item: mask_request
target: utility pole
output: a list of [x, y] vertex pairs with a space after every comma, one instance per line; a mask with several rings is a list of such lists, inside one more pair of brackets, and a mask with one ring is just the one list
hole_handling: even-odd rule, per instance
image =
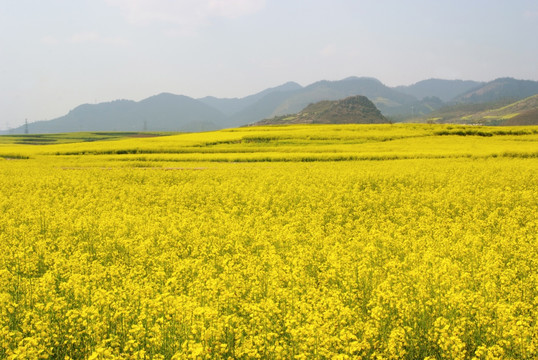
[[25, 119], [25, 134], [29, 134], [29, 128], [27, 119]]

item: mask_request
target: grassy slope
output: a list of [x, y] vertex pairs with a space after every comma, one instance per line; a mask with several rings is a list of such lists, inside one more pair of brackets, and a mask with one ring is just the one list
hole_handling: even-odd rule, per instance
[[538, 125], [538, 108], [530, 110], [528, 110], [520, 113], [516, 116], [512, 118], [508, 119], [503, 122], [503, 125], [510, 126], [519, 126]]
[[445, 107], [428, 115], [427, 120], [443, 123], [484, 124], [482, 125], [505, 125], [509, 126], [528, 125], [538, 125], [538, 118], [537, 114], [538, 108], [538, 95], [536, 95], [511, 103], [499, 102], [480, 104], [467, 104]]
[[[505, 124], [509, 119], [512, 125], [523, 125], [518, 120], [521, 116], [525, 116], [530, 112], [535, 112], [538, 108], [538, 95], [536, 95], [499, 108], [478, 113], [471, 116], [467, 119], [479, 123], [506, 125]], [[527, 125], [534, 125], [538, 124], [538, 118], [535, 118], [535, 122]]]

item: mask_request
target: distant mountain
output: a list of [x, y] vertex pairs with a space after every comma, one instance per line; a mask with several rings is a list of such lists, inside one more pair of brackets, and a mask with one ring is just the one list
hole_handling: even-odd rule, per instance
[[422, 99], [426, 97], [436, 97], [440, 99], [444, 102], [449, 102], [457, 96], [484, 85], [482, 82], [457, 80], [428, 79], [421, 81], [409, 86], [399, 86], [394, 88], [395, 90], [415, 97], [419, 99]]
[[254, 125], [310, 124], [346, 124], [350, 123], [361, 124], [376, 124], [389, 122], [376, 107], [367, 97], [358, 95], [346, 98], [342, 100], [329, 101], [325, 100], [309, 105], [301, 111], [293, 115], [286, 115], [260, 121], [253, 124]]
[[251, 105], [239, 112], [230, 116], [228, 122], [228, 127], [236, 127], [245, 125], [266, 118], [273, 116], [277, 108], [284, 102], [288, 100], [290, 96], [293, 96], [298, 90], [294, 91], [269, 93]]
[[523, 80], [519, 80], [511, 78], [499, 78], [468, 91], [458, 96], [454, 100], [455, 102], [466, 103], [482, 103], [495, 101], [505, 99], [520, 100], [536, 94], [538, 94], [538, 81]]
[[352, 77], [337, 81], [320, 81], [299, 89], [282, 92], [273, 92], [263, 97], [250, 106], [230, 117], [233, 125], [238, 126], [255, 122], [261, 119], [299, 112], [309, 104], [325, 100], [340, 100], [350, 96], [361, 95], [368, 97], [385, 115], [391, 115], [403, 109], [411, 114], [411, 106], [418, 101], [415, 97], [401, 93], [386, 86], [376, 79], [364, 77]]
[[378, 80], [374, 78], [362, 77], [350, 77], [339, 81], [320, 81], [306, 87], [277, 109], [276, 112], [282, 113], [298, 111], [308, 104], [314, 102], [324, 100], [337, 100], [356, 95], [362, 95], [368, 97], [383, 112], [389, 112], [393, 108], [414, 103], [417, 99], [413, 97], [399, 92], [386, 86]]
[[[374, 78], [364, 77], [351, 77], [338, 81], [319, 81], [304, 87], [294, 82], [290, 82], [241, 98], [232, 99], [209, 97], [194, 99], [186, 96], [163, 93], [140, 101], [120, 100], [105, 103], [80, 105], [64, 116], [48, 121], [29, 123], [29, 133], [46, 133], [92, 131], [202, 131], [241, 126], [269, 118], [298, 113], [308, 105], [322, 101], [340, 100], [353, 96], [362, 95], [370, 99], [385, 117], [390, 117], [391, 121], [420, 121], [421, 117], [431, 114], [430, 118], [452, 119], [509, 104], [508, 99], [519, 100], [538, 93], [538, 82], [508, 78], [502, 78], [486, 83], [469, 81], [431, 79], [419, 82], [413, 85], [390, 88]], [[3, 133], [25, 133], [25, 127], [21, 126]], [[446, 108], [449, 99], [451, 107]]]
[[284, 84], [276, 87], [267, 89], [255, 94], [241, 98], [218, 98], [210, 96], [198, 99], [200, 101], [220, 111], [227, 116], [230, 116], [241, 111], [259, 100], [265, 96], [272, 93], [281, 92], [293, 91], [301, 89], [302, 86], [294, 82], [288, 82]]
[[[185, 96], [162, 93], [138, 102], [127, 100], [119, 100], [97, 104], [85, 104], [77, 107], [64, 116], [48, 121], [40, 121], [29, 124], [29, 133], [47, 133], [93, 131], [199, 131], [215, 130], [223, 127], [226, 117], [221, 112], [194, 99]], [[9, 131], [13, 133], [24, 133], [24, 126]]]
[[138, 109], [139, 117], [146, 122], [149, 127], [162, 131], [204, 131], [218, 129], [222, 127], [226, 117], [219, 111], [196, 100], [187, 96], [165, 93], [142, 100], [138, 104]]

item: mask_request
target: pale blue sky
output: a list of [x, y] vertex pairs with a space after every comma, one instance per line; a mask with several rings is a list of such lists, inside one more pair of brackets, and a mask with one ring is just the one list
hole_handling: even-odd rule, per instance
[[0, 0], [0, 129], [21, 125], [27, 117], [29, 122], [59, 117], [80, 104], [125, 99], [139, 100], [161, 92], [169, 92], [191, 96], [242, 97], [291, 80], [306, 85], [319, 80], [337, 80], [350, 76], [372, 76], [390, 86], [407, 85], [428, 78], [463, 79], [486, 81], [501, 77], [538, 80], [538, 0], [453, 0], [449, 1], [343, 0], [78, 0]]

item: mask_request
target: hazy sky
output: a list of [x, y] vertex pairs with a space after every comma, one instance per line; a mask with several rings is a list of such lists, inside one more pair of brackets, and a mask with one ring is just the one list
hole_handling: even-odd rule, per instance
[[368, 76], [377, 78], [389, 86], [408, 85], [427, 78], [468, 79], [486, 81], [507, 76], [538, 81], [538, 1], [534, 0], [324, 0], [0, 0], [0, 129], [22, 125], [27, 117], [29, 122], [59, 117], [80, 104], [125, 99], [139, 100], [163, 92], [199, 97], [210, 95], [221, 97], [242, 97], [291, 80], [306, 85], [319, 80], [337, 80], [351, 76]]

